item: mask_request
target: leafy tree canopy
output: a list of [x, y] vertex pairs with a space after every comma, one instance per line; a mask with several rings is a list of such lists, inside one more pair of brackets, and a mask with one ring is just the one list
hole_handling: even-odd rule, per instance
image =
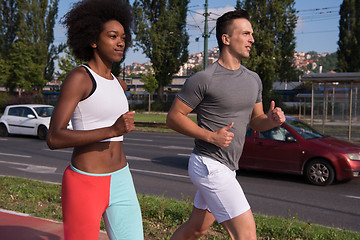
[[264, 106], [270, 100], [266, 98], [272, 87], [272, 83], [276, 80], [285, 81], [291, 81], [298, 80], [296, 72], [293, 66], [293, 61], [295, 49], [295, 37], [294, 33], [297, 20], [294, 7], [294, 0], [260, 0], [256, 1], [248, 0], [237, 0], [236, 9], [242, 8], [249, 12], [254, 33], [253, 35], [255, 40], [250, 53], [250, 57], [243, 61], [244, 66], [258, 73], [262, 80], [263, 86]]
[[360, 0], [344, 0], [340, 7], [339, 38], [338, 45], [339, 47], [337, 52], [338, 60], [338, 70], [341, 72], [360, 72], [360, 34]]
[[151, 60], [155, 77], [158, 82], [158, 98], [162, 102], [163, 88], [171, 82], [174, 74], [178, 72], [180, 68], [188, 59], [188, 52], [187, 48], [189, 39], [186, 29], [187, 6], [190, 0], [135, 0], [133, 6], [135, 17], [135, 45], [137, 49], [141, 49], [146, 56]]
[[1, 64], [6, 70], [0, 81], [12, 91], [19, 87], [30, 91], [35, 90], [41, 91], [45, 84], [52, 79], [54, 68], [54, 61], [64, 46], [56, 48], [53, 44], [54, 38], [54, 27], [58, 9], [58, 0], [39, 0], [35, 1], [21, 0], [0, 0], [0, 42]]

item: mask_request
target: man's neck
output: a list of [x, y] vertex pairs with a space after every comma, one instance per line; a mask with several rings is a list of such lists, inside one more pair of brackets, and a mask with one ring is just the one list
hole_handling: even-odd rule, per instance
[[219, 60], [218, 58], [218, 63], [224, 67], [231, 70], [236, 70], [240, 68], [241, 64], [241, 63], [240, 59], [238, 59], [229, 54], [225, 53], [220, 53]]

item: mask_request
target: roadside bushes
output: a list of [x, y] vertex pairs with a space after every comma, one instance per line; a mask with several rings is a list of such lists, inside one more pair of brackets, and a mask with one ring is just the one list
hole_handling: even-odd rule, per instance
[[43, 95], [40, 93], [35, 94], [29, 93], [24, 93], [20, 96], [16, 95], [16, 96], [10, 94], [6, 92], [0, 92], [0, 114], [2, 114], [4, 110], [7, 105], [22, 104], [43, 104]]
[[3, 112], [7, 104], [6, 104], [10, 99], [10, 95], [4, 92], [0, 92], [0, 114], [1, 116]]

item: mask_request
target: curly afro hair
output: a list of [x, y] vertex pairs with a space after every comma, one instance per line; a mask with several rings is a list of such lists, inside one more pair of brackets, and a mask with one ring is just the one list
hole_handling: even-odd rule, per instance
[[84, 0], [74, 4], [72, 9], [63, 17], [65, 19], [61, 22], [67, 29], [68, 44], [76, 58], [85, 61], [89, 61], [93, 55], [93, 49], [89, 44], [96, 42], [103, 29], [103, 25], [110, 20], [117, 20], [124, 28], [126, 36], [125, 41], [125, 47], [123, 59], [125, 58], [125, 53], [131, 45], [131, 37], [133, 26], [133, 15], [131, 6], [124, 0]]

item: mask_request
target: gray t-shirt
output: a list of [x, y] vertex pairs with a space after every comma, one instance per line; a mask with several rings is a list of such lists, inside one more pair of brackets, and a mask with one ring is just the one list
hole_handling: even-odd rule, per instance
[[262, 102], [262, 85], [261, 80], [257, 74], [242, 66], [236, 70], [230, 70], [223, 67], [217, 61], [204, 70], [193, 75], [186, 81], [181, 91], [177, 94], [177, 98], [196, 111], [198, 125], [203, 128], [213, 132], [234, 122], [233, 126], [229, 131], [234, 132], [234, 137], [231, 143], [228, 147], [218, 147], [215, 145], [195, 138], [195, 146], [193, 152], [196, 154], [206, 156], [221, 162], [232, 170], [238, 170], [238, 162], [241, 155], [245, 139], [246, 128], [250, 120], [255, 103]]

